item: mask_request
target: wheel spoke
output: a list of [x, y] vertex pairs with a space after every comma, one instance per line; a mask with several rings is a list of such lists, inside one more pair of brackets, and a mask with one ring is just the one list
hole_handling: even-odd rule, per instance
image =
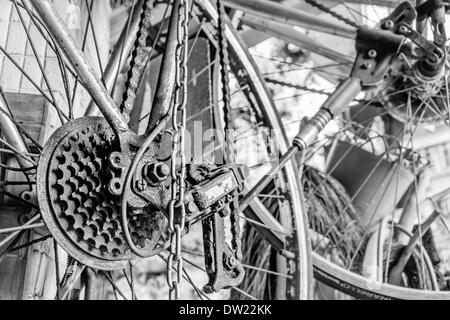
[[32, 225], [41, 218], [39, 217], [41, 216], [37, 215], [33, 217], [21, 227], [21, 229], [14, 231], [11, 234], [1, 241], [0, 242], [0, 248], [2, 247], [21, 234], [22, 231], [28, 226]]
[[237, 287], [233, 287], [233, 288], [230, 289], [233, 290], [239, 293], [252, 300], [256, 301], [260, 300], [256, 298], [250, 294], [242, 290]]
[[17, 12], [20, 20], [22, 24], [29, 43], [32, 49], [35, 58], [47, 87], [49, 93], [52, 99], [53, 103], [60, 118], [61, 124], [65, 124], [65, 120], [70, 120], [62, 111], [57, 100], [54, 95], [54, 91], [51, 86], [44, 68], [38, 54], [33, 40], [30, 34], [25, 22], [22, 14], [17, 4], [17, 0], [13, 0]]
[[91, 0], [91, 2], [89, 5], [88, 0], [85, 0], [85, 3], [88, 14], [88, 19], [93, 39], [95, 50], [97, 61], [99, 68], [99, 72], [101, 75], [101, 79], [103, 83], [103, 84], [106, 88], [106, 86], [105, 80], [103, 74], [104, 69], [102, 64], [102, 60], [101, 60], [98, 42], [97, 37], [94, 26], [92, 20], [92, 9], [94, 4], [94, 0]]
[[15, 247], [12, 248], [11, 251], [12, 252], [18, 251], [29, 247], [35, 244], [40, 243], [49, 239], [53, 237], [50, 233], [49, 235], [44, 236], [34, 240], [28, 242], [22, 245]]
[[53, 246], [55, 261], [54, 260], [55, 265], [55, 269], [56, 285], [56, 299], [59, 300], [60, 300], [61, 294], [61, 290], [60, 286], [61, 282], [59, 264], [59, 259], [58, 246], [56, 240], [53, 240]]
[[124, 300], [128, 300], [127, 298], [120, 288], [118, 287], [113, 278], [111, 272], [107, 271], [103, 271], [103, 273], [108, 281], [112, 287], [114, 292], [118, 293], [123, 299]]
[[14, 232], [19, 231], [28, 230], [37, 228], [41, 228], [45, 226], [45, 224], [43, 223], [36, 223], [38, 224], [25, 225], [23, 226], [10, 228], [0, 229], [0, 234], [5, 234]]

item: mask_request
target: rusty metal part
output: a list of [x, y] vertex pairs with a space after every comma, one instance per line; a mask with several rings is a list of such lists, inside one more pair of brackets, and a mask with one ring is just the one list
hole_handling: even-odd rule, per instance
[[[127, 59], [132, 49], [134, 48], [136, 35], [137, 35], [139, 30], [142, 12], [143, 11], [139, 9], [144, 7], [148, 0], [139, 0], [136, 4], [133, 10], [133, 14], [129, 22], [125, 24], [117, 44], [113, 50], [103, 73], [103, 77], [107, 89], [111, 92], [115, 84], [116, 76], [121, 70], [123, 66], [127, 61]], [[100, 116], [99, 111], [94, 101], [91, 101], [85, 113], [85, 116]]]
[[[171, 183], [171, 199], [168, 206], [168, 229], [170, 237], [170, 252], [167, 262], [167, 281], [169, 288], [169, 300], [178, 299], [183, 278], [183, 258], [181, 254], [181, 237], [185, 230], [186, 224], [186, 205], [185, 201], [186, 191], [186, 168], [185, 137], [187, 121], [187, 102], [188, 70], [187, 66], [189, 49], [188, 49], [190, 10], [189, 0], [175, 0], [172, 9], [172, 17], [169, 29], [168, 43], [164, 52], [162, 68], [164, 74], [167, 70], [167, 77], [160, 78], [158, 86], [166, 85], [173, 86], [170, 82], [172, 68], [174, 69], [173, 106], [171, 110], [172, 126]], [[161, 87], [161, 91], [156, 92], [162, 94], [160, 103], [154, 104], [155, 109], [152, 110], [152, 115], [162, 115], [168, 113], [170, 105], [164, 105], [172, 100], [172, 96], [164, 98], [167, 88]], [[165, 67], [164, 61], [170, 54], [174, 45], [175, 61], [169, 59]], [[176, 38], [172, 39], [174, 43], [169, 42], [173, 32]], [[154, 125], [150, 122], [149, 129]], [[151, 117], [150, 121], [156, 120]]]
[[[135, 44], [135, 39], [139, 30], [142, 12], [143, 11], [138, 9], [143, 7], [147, 0], [140, 0], [135, 6], [130, 22], [125, 24], [119, 39], [113, 51], [103, 74], [103, 78], [107, 89], [111, 92], [114, 86], [117, 74], [121, 71], [123, 66], [127, 61], [129, 55]], [[85, 113], [85, 116], [98, 116], [100, 113], [94, 101], [91, 101]]]
[[[142, 209], [149, 206], [158, 211], [164, 211], [168, 203], [168, 192], [166, 187], [162, 184], [169, 176], [162, 177], [168, 166], [157, 161], [156, 156], [159, 146], [158, 142], [152, 142], [148, 147], [138, 153], [134, 152], [112, 152], [109, 157], [110, 180], [108, 184], [108, 189], [112, 195], [123, 197], [124, 187], [129, 187], [131, 192], [127, 193], [126, 199], [122, 198], [122, 201], [127, 203], [130, 209]], [[127, 175], [130, 175], [130, 182], [127, 186]]]
[[141, 19], [139, 25], [139, 29], [132, 53], [131, 63], [131, 67], [128, 73], [128, 78], [126, 84], [126, 90], [124, 94], [123, 101], [120, 108], [125, 119], [128, 123], [130, 119], [130, 114], [133, 108], [136, 98], [137, 90], [140, 85], [147, 63], [149, 53], [146, 51], [147, 39], [149, 36], [149, 30], [151, 27], [151, 15], [153, 4], [153, 0], [147, 0], [144, 4], [141, 10]]
[[[136, 209], [135, 194], [130, 187], [134, 175], [137, 174], [142, 173], [142, 170], [136, 170], [141, 165], [143, 158], [145, 162], [149, 155], [145, 152], [155, 147], [155, 140], [161, 133], [168, 123], [170, 117], [166, 116], [158, 125], [156, 129], [148, 136], [134, 156], [131, 163], [124, 172], [125, 174], [123, 178], [123, 186], [121, 194], [120, 212], [121, 218], [121, 222], [126, 243], [132, 252], [138, 256], [144, 258], [150, 257], [159, 253], [167, 247], [163, 246], [153, 250], [154, 247], [149, 250], [145, 250], [145, 248], [139, 248], [135, 243], [130, 230], [128, 214], [128, 208], [131, 203]], [[156, 191], [156, 196], [159, 201], [158, 203], [155, 199], [147, 199], [149, 204], [159, 203], [160, 207], [152, 205], [154, 212], [159, 212], [160, 209], [167, 207], [167, 205], [163, 201], [169, 197], [165, 195], [169, 192], [164, 188], [156, 188], [156, 190], [152, 189]], [[138, 192], [144, 189], [143, 188], [135, 188], [133, 191]], [[142, 177], [138, 177], [137, 180], [143, 180]], [[148, 194], [147, 192], [143, 197], [145, 199]], [[147, 205], [144, 200], [142, 206]], [[152, 152], [150, 156], [155, 155]], [[151, 157], [149, 161], [153, 161]], [[151, 194], [155, 195], [151, 190]], [[158, 198], [158, 191], [160, 193]]]
[[188, 224], [194, 223], [200, 219], [218, 212], [220, 214], [227, 217], [229, 214], [222, 213], [222, 210], [230, 211], [226, 208], [233, 204], [244, 190], [245, 181], [249, 174], [248, 167], [241, 165], [225, 165], [217, 167], [213, 164], [207, 162], [200, 164], [190, 164], [187, 171], [188, 191], [185, 198], [187, 215], [186, 222]]
[[[207, 292], [216, 292], [222, 289], [238, 286], [243, 280], [245, 273], [241, 264], [242, 255], [239, 211], [239, 198], [244, 189], [244, 182], [248, 175], [248, 167], [236, 165], [226, 165], [218, 167], [207, 162], [200, 164], [189, 164], [187, 179], [194, 184], [185, 197], [187, 214], [186, 223], [194, 223], [201, 219], [202, 223], [204, 240], [205, 264], [210, 283], [203, 289]], [[231, 232], [231, 247], [226, 243], [225, 228], [225, 221], [230, 218]]]
[[77, 46], [65, 24], [60, 17], [53, 3], [48, 0], [31, 1], [34, 8], [52, 35], [58, 42], [61, 48], [74, 67], [81, 79], [84, 83], [91, 96], [117, 136], [130, 132], [127, 123], [121, 114], [118, 108], [115, 104], [107, 90], [81, 50]]
[[159, 121], [169, 112], [175, 88], [175, 84], [178, 70], [177, 67], [177, 58], [179, 34], [179, 25], [181, 18], [179, 14], [180, 6], [181, 5], [179, 0], [173, 2], [172, 10], [166, 43], [166, 47], [162, 58], [161, 69], [157, 84], [151, 112], [149, 124], [147, 130], [147, 134], [154, 130]]
[[226, 242], [225, 233], [225, 228], [224, 219], [217, 214], [216, 213], [213, 217], [203, 220], [204, 244], [204, 250], [206, 270], [209, 277], [209, 282], [204, 288], [205, 292], [210, 293], [217, 292], [224, 289], [238, 286], [241, 283], [245, 276], [245, 272], [235, 252], [230, 248]]
[[227, 174], [222, 175], [217, 178], [207, 182], [207, 183], [200, 188], [197, 188], [194, 194], [195, 203], [201, 210], [205, 210], [212, 206], [216, 203], [226, 195], [232, 191], [237, 189], [238, 185], [231, 171]]
[[216, 0], [218, 16], [217, 26], [218, 50], [220, 70], [220, 74], [224, 115], [224, 126], [226, 145], [225, 159], [227, 163], [235, 163], [234, 137], [232, 135], [232, 131], [234, 128], [234, 122], [233, 111], [231, 107], [230, 77], [229, 73], [230, 61], [228, 47], [228, 42], [226, 38], [226, 28], [225, 21], [226, 13], [224, 4], [224, 0]]
[[[94, 268], [108, 270], [124, 268], [128, 260], [134, 257], [130, 251], [123, 236], [117, 199], [110, 194], [108, 184], [111, 179], [110, 160], [110, 154], [117, 150], [117, 143], [113, 132], [105, 119], [93, 117], [78, 119], [68, 123], [56, 131], [44, 148], [38, 167], [37, 187], [39, 203], [41, 208], [44, 221], [57, 242], [73, 257], [84, 264]], [[150, 208], [143, 208], [129, 218], [129, 224], [133, 240], [139, 245], [146, 248], [153, 248], [159, 240], [164, 221], [164, 217], [161, 213], [155, 212]]]
[[170, 175], [170, 169], [168, 165], [164, 163], [158, 162], [154, 163], [153, 163], [145, 165], [143, 169], [143, 175], [149, 184], [153, 185], [157, 185], [165, 181]]
[[133, 191], [127, 199], [128, 206], [131, 208], [143, 208], [149, 206], [161, 212], [165, 212], [170, 198], [169, 192], [166, 181], [168, 181], [170, 174], [170, 170], [166, 164], [158, 162], [154, 157], [154, 154], [147, 154], [139, 161], [134, 175], [133, 176], [131, 186], [131, 191]]

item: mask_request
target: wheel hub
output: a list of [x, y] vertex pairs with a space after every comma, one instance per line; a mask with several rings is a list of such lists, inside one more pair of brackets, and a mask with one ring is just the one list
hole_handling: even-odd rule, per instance
[[393, 85], [388, 88], [382, 95], [381, 100], [387, 108], [389, 114], [399, 121], [405, 123], [412, 121], [417, 124], [433, 125], [448, 121], [448, 102], [446, 98], [446, 86], [445, 82], [447, 78], [448, 72], [447, 67], [438, 74], [432, 77], [427, 77], [419, 72], [418, 67], [407, 67], [402, 63], [401, 67], [395, 66], [398, 70], [394, 72], [393, 76], [389, 81], [393, 81]]

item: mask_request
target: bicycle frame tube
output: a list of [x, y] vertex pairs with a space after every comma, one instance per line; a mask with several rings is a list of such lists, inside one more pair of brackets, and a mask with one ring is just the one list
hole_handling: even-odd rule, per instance
[[[374, 0], [346, 0], [347, 3], [359, 4], [364, 5], [374, 5], [388, 7], [392, 8], [396, 8], [400, 2], [396, 0], [377, 0], [375, 4], [373, 1]], [[335, 0], [333, 1], [336, 5], [341, 4], [339, 0]]]
[[[107, 90], [111, 92], [114, 86], [117, 73], [120, 72], [126, 62], [129, 55], [134, 46], [136, 35], [139, 30], [139, 26], [141, 19], [142, 10], [140, 9], [144, 6], [145, 0], [139, 0], [134, 7], [133, 14], [129, 22], [125, 23], [119, 39], [111, 55], [103, 75]], [[91, 101], [85, 113], [85, 116], [98, 116], [100, 111], [96, 107], [95, 102]]]
[[347, 65], [352, 65], [354, 62], [354, 58], [347, 56], [321, 44], [313, 40], [307, 36], [299, 32], [292, 27], [255, 16], [246, 14], [239, 20], [244, 24], [254, 29], [268, 34], [283, 40], [289, 43], [294, 44], [303, 49], [305, 49], [342, 64]]
[[88, 62], [82, 51], [78, 48], [65, 24], [61, 19], [54, 5], [49, 0], [35, 0], [31, 2], [36, 11], [63, 51], [70, 62], [74, 67], [80, 78], [84, 83], [89, 93], [108, 122], [116, 134], [120, 135], [129, 131], [127, 123], [121, 114], [118, 108], [115, 104], [93, 68]]
[[265, 0], [225, 0], [226, 5], [234, 9], [241, 10], [246, 13], [249, 13], [269, 20], [291, 25], [303, 27], [308, 29], [327, 33], [352, 39], [356, 39], [357, 30], [356, 28], [340, 23], [336, 23], [322, 17], [305, 12], [301, 10], [290, 8], [284, 5]]
[[148, 126], [147, 130], [147, 134], [151, 133], [158, 123], [169, 111], [173, 96], [176, 78], [176, 61], [178, 41], [178, 24], [180, 19], [179, 12], [180, 0], [175, 0], [173, 4], [172, 9], [166, 45], [163, 56], [161, 65], [161, 69], [157, 84]]

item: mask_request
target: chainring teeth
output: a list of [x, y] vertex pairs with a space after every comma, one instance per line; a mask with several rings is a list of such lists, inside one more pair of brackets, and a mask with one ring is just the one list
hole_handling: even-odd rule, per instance
[[[126, 243], [121, 225], [119, 208], [114, 197], [109, 196], [108, 183], [114, 176], [110, 169], [108, 159], [111, 153], [115, 151], [115, 144], [114, 135], [104, 119], [96, 118], [82, 118], [66, 124], [70, 129], [63, 135], [52, 140], [51, 154], [47, 161], [46, 177], [40, 177], [41, 181], [47, 181], [46, 199], [49, 212], [43, 211], [43, 215], [51, 215], [43, 220], [53, 219], [58, 228], [58, 233], [53, 234], [60, 243], [76, 247], [71, 252], [81, 253], [84, 257], [77, 257], [89, 266], [89, 259], [95, 258], [96, 266], [101, 265], [108, 269], [110, 264], [126, 261], [134, 258]], [[129, 226], [132, 238], [136, 245], [145, 248], [147, 244], [155, 244], [161, 223], [150, 214], [137, 216], [131, 216]]]

